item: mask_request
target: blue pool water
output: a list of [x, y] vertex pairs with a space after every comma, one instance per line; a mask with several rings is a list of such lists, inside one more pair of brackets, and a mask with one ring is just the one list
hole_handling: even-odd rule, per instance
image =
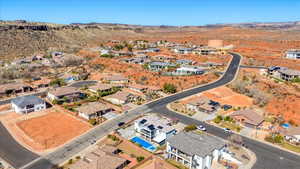
[[145, 149], [146, 149], [150, 151], [155, 151], [156, 149], [156, 147], [150, 143], [141, 138], [136, 136], [137, 137], [134, 137], [130, 140], [133, 141], [135, 143], [136, 143], [140, 145]]
[[289, 125], [291, 124], [285, 123], [281, 125], [283, 128], [289, 128], [291, 126]]

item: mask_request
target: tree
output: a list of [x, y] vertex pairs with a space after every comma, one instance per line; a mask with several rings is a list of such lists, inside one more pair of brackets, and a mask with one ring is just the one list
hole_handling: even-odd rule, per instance
[[112, 58], [115, 56], [111, 54], [103, 54], [99, 57]]
[[140, 162], [144, 160], [144, 157], [143, 156], [139, 156], [136, 158], [138, 162]]
[[163, 87], [164, 92], [169, 93], [176, 93], [177, 89], [175, 85], [169, 83], [165, 83]]
[[188, 125], [184, 128], [184, 132], [185, 131], [187, 132], [192, 131], [197, 129], [197, 126], [195, 125]]
[[50, 86], [59, 86], [59, 87], [67, 85], [66, 84], [66, 83], [63, 79], [58, 78], [54, 80], [53, 79], [50, 83]]

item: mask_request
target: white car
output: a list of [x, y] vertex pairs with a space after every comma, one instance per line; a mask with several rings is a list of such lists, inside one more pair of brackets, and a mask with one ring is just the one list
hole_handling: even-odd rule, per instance
[[229, 133], [233, 132], [228, 128], [223, 128], [224, 132]]
[[198, 127], [197, 125], [197, 129], [202, 131], [206, 131], [206, 128], [204, 126], [200, 125]]

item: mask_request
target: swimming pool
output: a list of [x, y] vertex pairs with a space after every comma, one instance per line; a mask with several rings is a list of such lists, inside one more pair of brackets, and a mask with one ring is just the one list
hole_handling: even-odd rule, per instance
[[133, 141], [133, 142], [138, 144], [140, 145], [145, 149], [151, 151], [155, 151], [156, 149], [156, 147], [150, 143], [141, 138], [136, 136], [137, 137], [134, 137], [130, 140]]

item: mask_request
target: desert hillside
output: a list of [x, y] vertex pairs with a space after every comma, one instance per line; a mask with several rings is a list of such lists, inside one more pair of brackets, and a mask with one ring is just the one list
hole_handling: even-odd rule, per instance
[[243, 60], [245, 64], [262, 65], [270, 66], [273, 65], [279, 65], [293, 68], [300, 69], [300, 62], [286, 60], [282, 56], [286, 50], [294, 48], [300, 48], [300, 26], [299, 22], [276, 23], [253, 23], [218, 25], [177, 27], [171, 26], [148, 26], [117, 24], [102, 24], [98, 23], [61, 25], [57, 24], [43, 23], [31, 23], [24, 21], [2, 21], [0, 24], [0, 35], [1, 39], [0, 58], [9, 60], [18, 57], [24, 57], [32, 55], [36, 53], [44, 53], [50, 50], [56, 50], [70, 52], [76, 52], [82, 48], [98, 46], [106, 41], [115, 39], [116, 40], [144, 39], [152, 41], [165, 40], [179, 42], [190, 42], [196, 44], [207, 44], [208, 39], [223, 39], [226, 45], [233, 44], [235, 47], [235, 51], [243, 54], [246, 58]]

